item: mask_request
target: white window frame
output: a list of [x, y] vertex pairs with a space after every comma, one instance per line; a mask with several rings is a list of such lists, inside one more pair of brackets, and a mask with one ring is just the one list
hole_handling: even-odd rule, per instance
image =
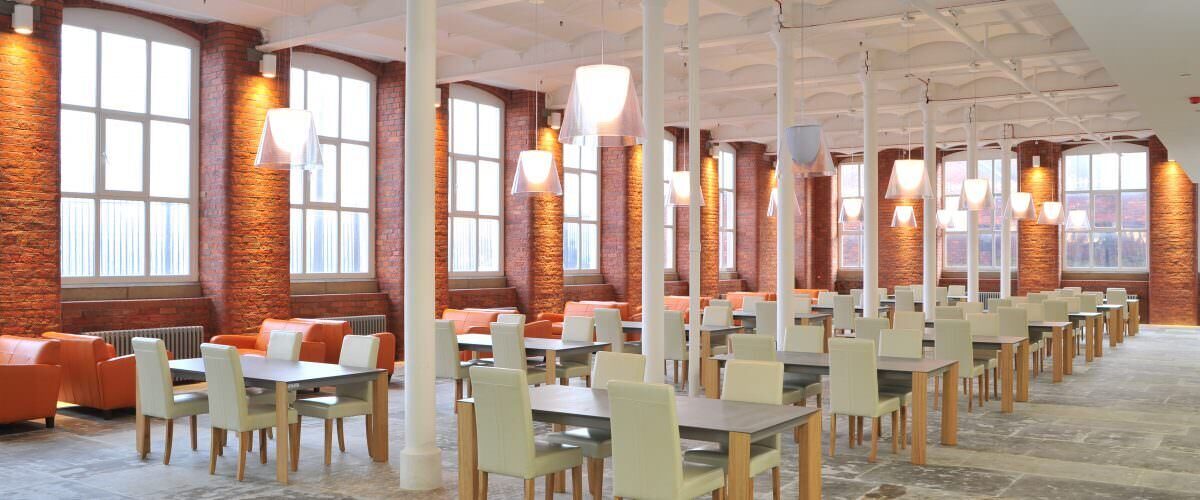
[[[1064, 271], [1099, 273], [1149, 272], [1150, 247], [1150, 165], [1148, 148], [1139, 145], [1126, 143], [1114, 143], [1109, 146], [1111, 150], [1099, 144], [1091, 144], [1063, 151], [1063, 156], [1059, 172], [1059, 199], [1063, 201], [1064, 217], [1068, 212], [1067, 195], [1085, 193], [1089, 195], [1088, 208], [1088, 218], [1092, 229], [1085, 231], [1071, 231], [1064, 225], [1060, 234], [1061, 263]], [[1094, 188], [1094, 157], [1105, 153], [1128, 154], [1141, 154], [1145, 156], [1146, 177], [1146, 187], [1142, 189], [1124, 189], [1121, 184], [1122, 171], [1119, 156], [1117, 186], [1116, 190], [1098, 190]], [[1123, 229], [1123, 204], [1121, 199], [1123, 193], [1145, 193], [1147, 202], [1147, 223], [1144, 229]], [[1145, 234], [1146, 248], [1146, 265], [1135, 267], [1121, 266], [1122, 246], [1120, 236], [1122, 232], [1139, 232]], [[1089, 156], [1089, 189], [1068, 191], [1066, 179], [1067, 169], [1067, 158], [1073, 156]], [[1100, 233], [1117, 234], [1117, 267], [1095, 267], [1095, 235]], [[1095, 229], [1095, 197], [1097, 193], [1117, 195], [1115, 220], [1117, 225], [1113, 228]], [[1068, 266], [1067, 238], [1069, 234], [1085, 233], [1089, 235], [1089, 266]]]
[[[505, 208], [504, 204], [505, 164], [505, 126], [506, 103], [501, 99], [481, 89], [468, 85], [455, 84], [450, 86], [449, 120], [447, 148], [448, 152], [448, 211], [447, 228], [449, 248], [447, 252], [449, 273], [450, 277], [504, 277], [505, 229], [504, 220]], [[477, 154], [463, 154], [454, 152], [454, 107], [453, 100], [460, 100], [499, 107], [499, 126], [497, 131], [499, 148], [498, 157], [484, 157]], [[457, 218], [475, 218], [477, 226], [479, 220], [494, 220], [498, 222], [498, 237], [497, 269], [492, 271], [478, 271], [479, 258], [478, 229], [476, 233], [476, 271], [455, 271], [453, 267], [454, 263], [454, 240], [453, 219]], [[479, 214], [479, 184], [478, 165], [480, 161], [496, 162], [499, 166], [499, 182], [495, 189], [498, 197], [498, 211], [495, 216]], [[456, 184], [457, 174], [455, 166], [457, 159], [476, 163], [476, 188], [475, 211], [461, 211], [456, 208], [454, 187]], [[476, 138], [478, 142], [479, 133], [477, 120]]]
[[[992, 172], [991, 186], [993, 197], [993, 216], [997, 222], [1003, 217], [1004, 209], [1001, 180], [1003, 174], [994, 167], [1002, 162], [1001, 149], [983, 149], [976, 152], [977, 165], [990, 161]], [[943, 208], [957, 209], [957, 201], [951, 207], [946, 200], [952, 197], [957, 200], [958, 196], [948, 195], [945, 171], [950, 163], [961, 163], [966, 169], [967, 151], [959, 151], [943, 157], [941, 167], [942, 174], [939, 178], [939, 194]], [[965, 213], [956, 214], [953, 224], [941, 232], [943, 249], [947, 248], [948, 236], [960, 234], [965, 235], [967, 230]], [[1010, 152], [1011, 192], [1017, 192], [1019, 184], [1019, 169], [1016, 152]], [[1018, 255], [1016, 244], [1019, 239], [1017, 226], [1015, 220], [1009, 235], [1014, 249], [1012, 254], [1011, 269], [1018, 270]], [[1000, 272], [1000, 247], [993, 247], [994, 263], [985, 264], [981, 261], [979, 267], [981, 271]], [[949, 260], [949, 252], [943, 250], [941, 260], [944, 269], [954, 271], [968, 271], [967, 265], [952, 265]], [[1002, 231], [998, 222], [995, 228], [979, 228], [978, 235], [992, 234], [993, 242], [1001, 237]]]
[[[582, 207], [582, 195], [583, 185], [581, 181], [578, 185], [581, 194], [575, 198], [581, 206], [575, 208], [576, 216], [567, 216], [566, 198], [564, 195], [564, 213], [563, 217], [564, 231], [564, 273], [572, 275], [593, 275], [599, 273], [601, 256], [600, 249], [601, 187], [600, 149], [594, 145], [577, 146], [572, 144], [563, 144], [564, 189], [568, 176], [574, 175], [578, 179], [582, 179], [584, 175], [594, 175], [596, 179], [594, 197], [597, 205], [594, 219], [583, 218]], [[566, 227], [573, 224], [580, 227], [578, 234], [582, 235], [582, 227], [587, 226], [594, 226], [596, 235], [591, 251], [594, 256], [594, 267], [571, 269], [566, 267], [566, 256], [567, 252], [566, 239]], [[594, 170], [587, 170], [583, 168], [583, 158], [588, 155], [593, 157]], [[581, 262], [582, 248], [582, 237], [575, 248], [581, 252], [576, 257], [576, 263]]]
[[[736, 194], [736, 180], [737, 154], [735, 149], [727, 143], [718, 146], [718, 207], [719, 233], [718, 237], [719, 253], [719, 267], [722, 272], [735, 272], [737, 267], [737, 244], [736, 227], [737, 223]], [[724, 240], [729, 242], [729, 246], [720, 243]]]
[[[117, 285], [165, 283], [194, 283], [199, 281], [199, 158], [200, 44], [198, 40], [164, 24], [131, 15], [110, 11], [85, 8], [65, 8], [63, 12], [63, 24], [96, 31], [95, 101], [93, 106], [59, 103], [61, 110], [92, 113], [96, 119], [94, 188], [92, 193], [61, 192], [62, 198], [92, 199], [94, 213], [93, 242], [93, 275], [86, 277], [61, 277], [63, 285]], [[144, 112], [130, 112], [102, 108], [102, 33], [110, 33], [144, 40], [146, 44], [146, 100]], [[143, 274], [139, 276], [100, 276], [101, 200], [126, 200], [143, 202], [145, 211], [143, 230]], [[190, 137], [189, 193], [186, 198], [150, 196], [150, 125], [154, 121], [188, 125]], [[151, 114], [152, 74], [151, 48], [153, 41], [183, 47], [191, 51], [191, 71], [189, 116], [185, 118]], [[151, 276], [150, 221], [150, 206], [151, 202], [187, 203], [189, 216], [188, 273], [180, 275]], [[141, 192], [105, 190], [104, 148], [105, 122], [109, 118], [142, 124], [143, 179]]]
[[[668, 272], [674, 271], [676, 267], [676, 228], [677, 218], [675, 212], [676, 208], [668, 203], [664, 205], [664, 270]], [[677, 140], [673, 133], [664, 130], [663, 159], [663, 177], [664, 185], [663, 192], [669, 196], [672, 172], [676, 170], [676, 156]]]
[[[855, 162], [850, 159], [838, 164], [836, 184], [837, 194], [837, 204], [835, 208], [840, 216], [840, 212], [844, 199], [862, 199], [867, 192], [865, 184], [865, 163], [860, 156]], [[859, 248], [863, 251], [864, 239], [863, 223], [859, 223], [856, 227], [847, 228], [840, 221], [837, 225], [838, 237], [838, 265], [841, 270], [862, 270], [862, 265], [854, 266], [845, 264], [843, 256], [844, 240], [847, 236], [858, 236], [860, 241]], [[859, 196], [849, 196], [843, 197], [842, 182], [843, 169], [852, 169], [858, 169], [859, 187]], [[779, 203], [776, 210], [784, 209], [785, 203]], [[865, 256], [860, 254], [859, 263], [863, 262]]]
[[[299, 210], [301, 218], [297, 227], [292, 227], [289, 266], [292, 281], [324, 281], [344, 279], [372, 279], [375, 275], [375, 176], [376, 105], [377, 79], [375, 75], [351, 63], [323, 55], [301, 52], [292, 54], [290, 84], [294, 86], [298, 77], [303, 77], [302, 96], [291, 95], [290, 107], [304, 109], [309, 88], [308, 71], [339, 77], [338, 136], [318, 135], [322, 146], [332, 145], [337, 148], [336, 158], [322, 157], [326, 165], [333, 161], [337, 168], [333, 189], [335, 199], [331, 202], [310, 201], [312, 177], [316, 172], [293, 169], [290, 176], [291, 189], [298, 181], [302, 200], [298, 203], [291, 199], [289, 214], [294, 218]], [[337, 213], [336, 230], [337, 237], [335, 266], [336, 272], [328, 273], [310, 272], [308, 268], [308, 244], [306, 219], [310, 210], [332, 211]], [[343, 123], [341, 83], [344, 78], [362, 81], [368, 83], [369, 107], [367, 141], [340, 138]], [[368, 203], [366, 208], [342, 206], [342, 186], [344, 170], [341, 161], [341, 154], [345, 145], [366, 147], [368, 152]], [[343, 247], [341, 226], [343, 213], [366, 214], [368, 239], [367, 268], [366, 272], [350, 273], [342, 271], [342, 251]]]

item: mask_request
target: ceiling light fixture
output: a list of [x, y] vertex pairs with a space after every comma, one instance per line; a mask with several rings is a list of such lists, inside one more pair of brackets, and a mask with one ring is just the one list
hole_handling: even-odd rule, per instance
[[601, 64], [583, 66], [576, 68], [558, 141], [565, 144], [588, 145], [603, 147], [619, 147], [635, 145], [645, 139], [646, 133], [641, 117], [640, 106], [629, 67], [605, 64], [604, 1], [600, 2], [601, 14]]
[[941, 229], [948, 229], [953, 223], [953, 218], [958, 211], [950, 209], [938, 209], [936, 212], [937, 227]]
[[917, 228], [918, 224], [915, 216], [913, 207], [908, 205], [895, 206], [893, 217], [891, 223], [891, 227], [898, 228]]
[[[770, 192], [769, 202], [767, 209], [767, 217], [774, 217], [777, 215], [779, 206], [778, 195], [778, 187], [773, 187]], [[797, 198], [794, 195], [792, 199], [793, 202], [794, 212], [796, 216], [800, 216], [801, 208]]]
[[18, 3], [13, 4], [11, 21], [13, 30], [18, 34], [29, 35], [33, 33], [34, 29], [34, 10], [33, 6], [26, 3]]
[[324, 165], [313, 114], [305, 109], [275, 108], [267, 111], [259, 146], [254, 165], [259, 167], [285, 170], [293, 168], [308, 170], [319, 170]]
[[1091, 230], [1091, 225], [1088, 216], [1087, 210], [1079, 209], [1069, 211], [1065, 223], [1065, 228], [1068, 230], [1081, 231], [1087, 231]]
[[959, 210], [972, 211], [980, 211], [990, 209], [994, 206], [990, 182], [988, 179], [980, 178], [972, 178], [963, 180], [960, 199]]
[[[685, 170], [669, 172], [670, 176], [668, 185], [667, 202], [667, 206], [678, 207], [688, 207], [690, 204], [691, 193], [690, 184], [690, 171]], [[705, 203], [702, 191], [697, 193], [698, 197], [698, 206], [704, 207]]]
[[839, 223], [843, 224], [854, 223], [863, 223], [863, 199], [859, 198], [849, 198], [843, 199], [839, 213]]
[[894, 162], [885, 196], [886, 199], [917, 199], [933, 197], [932, 191], [923, 160], [919, 160], [911, 159], [899, 159]]
[[1037, 220], [1037, 224], [1050, 225], [1061, 225], [1064, 219], [1063, 215], [1063, 206], [1061, 202], [1053, 201], [1042, 202], [1042, 208]]
[[1036, 212], [1033, 205], [1031, 193], [1025, 192], [1013, 192], [1011, 196], [1010, 202], [1007, 209], [1014, 220], [1026, 220], [1036, 218]]
[[[563, 193], [555, 158], [552, 152], [538, 149], [538, 142], [541, 116], [538, 106], [541, 97], [540, 90], [541, 80], [539, 79], [535, 89], [532, 101], [533, 111], [532, 115], [535, 125], [532, 129], [531, 149], [520, 152], [511, 190], [512, 195], [549, 194], [560, 197]], [[535, 4], [535, 46], [540, 45], [540, 27], [539, 22], [540, 6]]]

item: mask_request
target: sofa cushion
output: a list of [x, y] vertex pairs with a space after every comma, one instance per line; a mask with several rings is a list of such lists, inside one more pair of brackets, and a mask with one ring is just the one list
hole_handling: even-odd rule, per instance
[[605, 308], [618, 310], [623, 320], [628, 320], [631, 316], [628, 302], [602, 301], [572, 301], [565, 304], [564, 309], [563, 316], [581, 316], [592, 317], [595, 309]]
[[490, 329], [490, 324], [496, 321], [501, 311], [496, 310], [474, 309], [451, 309], [449, 308], [444, 310], [443, 314], [441, 319], [454, 321], [455, 334], [467, 333], [467, 330], [473, 327], [481, 327]]
[[12, 336], [0, 336], [0, 364], [7, 365], [22, 365], [37, 364], [58, 365], [60, 361], [60, 344], [57, 340]]
[[304, 337], [305, 341], [321, 342], [325, 344], [325, 362], [337, 364], [340, 360], [340, 353], [344, 337], [353, 333], [349, 321], [339, 320], [309, 319], [303, 318], [294, 318], [290, 321], [303, 323], [312, 325], [312, 329], [308, 336]]
[[313, 331], [315, 327], [314, 323], [303, 321], [296, 321], [284, 319], [267, 319], [262, 322], [255, 344], [255, 349], [266, 352], [270, 337], [270, 332], [279, 330], [299, 332], [302, 341], [312, 341]]
[[750, 296], [762, 297], [762, 299], [766, 301], [775, 300], [775, 294], [770, 292], [728, 292], [725, 298], [730, 301], [731, 308], [736, 311], [741, 310], [744, 298]]

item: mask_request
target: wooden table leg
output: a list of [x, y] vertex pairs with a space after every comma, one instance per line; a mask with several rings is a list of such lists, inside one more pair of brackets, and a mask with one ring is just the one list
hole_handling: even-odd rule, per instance
[[1064, 332], [1063, 327], [1055, 326], [1052, 330], [1052, 348], [1052, 382], [1057, 383], [1062, 382], [1064, 371], [1064, 364], [1066, 361], [1065, 351]]
[[[566, 469], [553, 474], [554, 480], [554, 492], [566, 492]], [[566, 425], [556, 423], [551, 426], [553, 432], [562, 432], [568, 429]]]
[[1117, 339], [1118, 343], [1124, 343], [1124, 328], [1125, 324], [1124, 317], [1122, 309], [1114, 309], [1114, 322], [1116, 327], [1115, 331], [1117, 332]]
[[745, 433], [730, 432], [729, 437], [727, 471], [728, 483], [726, 487], [728, 499], [748, 499], [753, 497], [752, 491], [753, 485], [749, 469], [750, 447], [750, 435]]
[[822, 488], [821, 481], [821, 466], [822, 413], [818, 411], [810, 414], [800, 433], [800, 440], [798, 444], [798, 480], [799, 500], [820, 500]]
[[371, 449], [373, 461], [384, 463], [388, 462], [389, 458], [388, 416], [389, 412], [388, 397], [388, 373], [384, 371], [378, 375], [376, 380], [373, 384], [372, 433], [373, 444]]
[[557, 384], [556, 369], [556, 352], [553, 350], [546, 350], [544, 355], [545, 363], [545, 369], [546, 385], [553, 385]]
[[1001, 409], [1002, 413], [1012, 413], [1014, 406], [1014, 385], [1013, 380], [1015, 371], [1012, 344], [1002, 344], [1001, 346], [998, 364], [998, 368], [1001, 385]]
[[1106, 312], [1093, 319], [1095, 327], [1093, 332], [1094, 338], [1093, 344], [1094, 358], [1099, 358], [1103, 357], [1104, 329], [1104, 320], [1107, 316]]
[[[927, 401], [928, 397], [928, 374], [923, 372], [912, 372], [912, 383], [913, 397], [910, 411], [912, 419], [912, 437], [911, 462], [918, 465], [925, 464], [928, 405]], [[952, 391], [956, 390], [952, 382], [948, 390]]]
[[1139, 332], [1140, 322], [1140, 302], [1129, 302], [1128, 305], [1129, 315], [1127, 319], [1128, 327], [1128, 333], [1130, 337], [1136, 336]]
[[710, 399], [719, 399], [720, 395], [719, 383], [720, 373], [720, 367], [718, 361], [709, 357], [702, 358], [702, 366], [704, 370], [702, 374], [702, 383], [706, 396]]
[[1029, 401], [1029, 390], [1030, 366], [1031, 360], [1029, 342], [1028, 340], [1022, 340], [1018, 345], [1017, 351], [1016, 382], [1016, 393], [1015, 400], [1021, 402]]
[[829, 350], [829, 342], [832, 336], [833, 331], [832, 324], [832, 316], [827, 316], [823, 318], [824, 330], [824, 335], [823, 352], [828, 354]]
[[150, 451], [149, 425], [149, 420], [143, 413], [140, 398], [140, 393], [136, 386], [136, 376], [135, 379], [135, 436], [136, 450], [140, 459], [145, 459]]
[[[701, 362], [700, 367], [700, 374], [702, 386], [705, 383], [706, 371], [709, 367], [707, 361], [712, 355], [711, 334], [704, 332], [702, 332], [700, 339], [700, 358]], [[707, 386], [705, 386], [706, 392], [707, 390]]]
[[1075, 328], [1073, 322], [1066, 327], [1064, 334], [1064, 350], [1067, 354], [1064, 358], [1063, 371], [1064, 375], [1069, 375], [1073, 374], [1073, 361], [1075, 353]]
[[462, 499], [475, 499], [477, 495], [478, 464], [476, 426], [474, 406], [473, 402], [465, 401], [456, 401], [458, 427], [458, 496]]
[[289, 427], [288, 417], [289, 413], [289, 394], [287, 382], [276, 382], [275, 388], [276, 424], [275, 436], [276, 446], [276, 479], [283, 484], [288, 484], [288, 474], [290, 454]]
[[1085, 346], [1085, 362], [1091, 362], [1094, 360], [1095, 342], [1094, 335], [1097, 328], [1094, 320], [1097, 318], [1091, 317], [1085, 320], [1084, 334]]
[[941, 416], [941, 444], [945, 446], [957, 446], [958, 392], [954, 384], [959, 378], [959, 365], [955, 362], [943, 375], [942, 405]]

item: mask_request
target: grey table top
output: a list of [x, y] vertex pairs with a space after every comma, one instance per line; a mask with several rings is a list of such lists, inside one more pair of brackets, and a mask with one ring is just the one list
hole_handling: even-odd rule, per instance
[[[814, 304], [811, 308], [815, 311], [825, 312], [832, 313], [834, 307], [830, 306], [818, 305]], [[885, 305], [880, 305], [878, 309], [881, 312], [885, 312], [891, 308]], [[855, 312], [862, 313], [865, 309], [861, 306], [855, 306]]]
[[1121, 309], [1126, 306], [1115, 304], [1101, 304], [1096, 307], [1102, 310], [1110, 310]]
[[[823, 312], [808, 312], [810, 313], [794, 312], [794, 318], [797, 319], [807, 320], [820, 319], [831, 317], [831, 313]], [[739, 319], [756, 319], [756, 313], [743, 310], [736, 310], [732, 313], [734, 318]]]
[[[985, 348], [998, 348], [1002, 345], [1016, 345], [1023, 341], [1029, 340], [1025, 337], [1009, 336], [989, 336], [979, 335], [977, 336], [972, 336], [972, 342], [974, 347]], [[924, 331], [923, 338], [923, 344], [927, 346], [933, 346], [935, 343], [935, 336], [934, 329], [926, 327]], [[854, 338], [853, 331], [844, 337]]]
[[[552, 351], [569, 353], [574, 352], [592, 352], [602, 350], [611, 344], [604, 342], [583, 342], [531, 337], [526, 337], [523, 342], [527, 353], [536, 354]], [[459, 347], [468, 350], [489, 351], [493, 348], [493, 336], [484, 334], [464, 334], [457, 336]]]
[[[243, 376], [247, 386], [273, 388], [278, 381], [288, 384], [289, 390], [374, 380], [383, 369], [375, 368], [357, 368], [325, 363], [298, 361], [272, 360], [261, 356], [243, 355], [241, 361]], [[170, 370], [175, 374], [204, 375], [205, 369], [202, 357], [169, 361]]]
[[[949, 360], [940, 360], [925, 358], [920, 359], [879, 356], [877, 360], [877, 371], [910, 374], [914, 372], [931, 374], [938, 374], [948, 369], [957, 362]], [[792, 367], [800, 367], [812, 369], [820, 373], [827, 373], [829, 366], [829, 355], [825, 353], [813, 353], [778, 351], [775, 358], [784, 364], [785, 368]], [[723, 362], [735, 359], [734, 355], [724, 354], [711, 357], [719, 362]]]
[[[700, 325], [700, 331], [714, 335], [720, 335], [738, 333], [742, 331], [744, 327], [737, 325], [727, 326], [705, 325]], [[622, 321], [622, 329], [628, 332], [640, 332], [644, 327], [643, 322], [639, 321]], [[685, 331], [689, 333], [692, 329], [692, 324], [685, 324]]]

